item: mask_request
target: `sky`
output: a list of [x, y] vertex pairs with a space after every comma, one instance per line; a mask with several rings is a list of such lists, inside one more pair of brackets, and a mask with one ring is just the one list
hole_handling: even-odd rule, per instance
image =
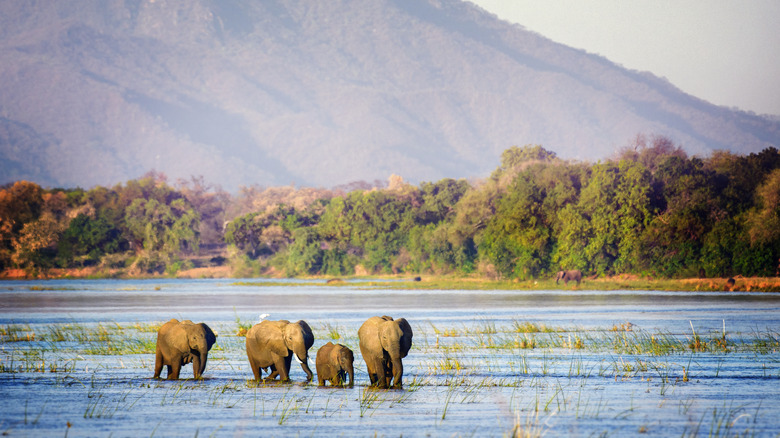
[[733, 107], [759, 114], [780, 115], [780, 0], [494, 0], [469, 0], [504, 20], [519, 24], [554, 41], [600, 55], [630, 70], [648, 71], [667, 80], [685, 92], [720, 106]]

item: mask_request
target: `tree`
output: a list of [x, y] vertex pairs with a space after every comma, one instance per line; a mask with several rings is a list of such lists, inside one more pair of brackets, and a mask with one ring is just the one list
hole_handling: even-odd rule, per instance
[[491, 262], [503, 276], [525, 279], [538, 276], [548, 265], [551, 246], [550, 231], [542, 212], [544, 193], [536, 183], [530, 172], [524, 172], [517, 176], [508, 193], [499, 201], [497, 211], [486, 227], [483, 239], [479, 247], [481, 257]]
[[751, 245], [772, 245], [777, 244], [780, 239], [780, 169], [777, 169], [768, 175], [766, 179], [756, 190], [756, 206], [748, 216], [748, 233], [750, 237]]
[[436, 223], [443, 221], [451, 220], [455, 212], [455, 206], [458, 202], [470, 188], [468, 182], [464, 180], [443, 179], [435, 183], [431, 183], [423, 182], [420, 186], [420, 190], [422, 194], [422, 204], [418, 210], [418, 222], [423, 224]]
[[246, 215], [239, 217], [228, 223], [225, 229], [225, 242], [231, 245], [234, 245], [252, 258], [256, 258], [261, 244], [261, 237], [263, 228], [263, 224], [259, 217], [259, 213], [251, 213]]
[[25, 181], [18, 181], [13, 184], [0, 189], [0, 269], [8, 267], [12, 263], [13, 253], [15, 249], [14, 239], [18, 237], [25, 225], [38, 219], [43, 209], [43, 190], [37, 184]]
[[198, 214], [200, 218], [199, 227], [200, 243], [213, 246], [224, 244], [224, 235], [225, 211], [230, 200], [230, 195], [219, 188], [206, 183], [201, 175], [200, 177], [192, 177], [189, 181], [179, 180], [177, 184], [177, 189]]
[[52, 266], [53, 256], [56, 250], [56, 245], [63, 230], [59, 222], [49, 213], [43, 215], [38, 219], [24, 224], [18, 236], [14, 239], [13, 244], [14, 251], [13, 262], [18, 266], [29, 270], [40, 267], [44, 268], [48, 268]]
[[640, 266], [640, 238], [651, 217], [651, 177], [649, 171], [640, 163], [624, 160], [619, 163], [607, 163], [594, 165], [592, 176], [582, 191], [577, 205], [564, 208], [559, 215], [559, 220], [562, 226], [558, 257], [562, 265], [569, 267], [590, 270], [600, 274], [620, 272], [628, 272]]
[[500, 167], [493, 172], [491, 179], [497, 181], [504, 175], [512, 175], [526, 166], [538, 162], [549, 162], [557, 159], [557, 155], [553, 152], [545, 149], [539, 145], [526, 145], [522, 147], [513, 146], [503, 151], [501, 155], [501, 162]]
[[[716, 175], [705, 168], [704, 164], [699, 158], [687, 159], [676, 156], [669, 156], [658, 168], [655, 175], [655, 183], [660, 193], [656, 202], [656, 211], [642, 237], [642, 252], [645, 266], [651, 270], [665, 276], [696, 275], [702, 265], [700, 261], [706, 237], [716, 223], [727, 215], [719, 203]], [[710, 251], [710, 266], [720, 264], [712, 259], [715, 253]]]
[[149, 252], [158, 252], [170, 259], [175, 259], [182, 252], [198, 251], [198, 228], [199, 218], [197, 213], [188, 205], [184, 199], [179, 198], [172, 201], [170, 205], [163, 204], [156, 199], [135, 199], [126, 210], [126, 225], [132, 239], [136, 243], [136, 247], [140, 247]]
[[121, 231], [108, 222], [103, 216], [93, 219], [84, 214], [80, 214], [71, 221], [57, 244], [58, 258], [62, 266], [71, 266], [77, 261], [83, 266], [85, 262], [89, 264], [98, 262], [103, 255], [121, 251], [127, 249], [127, 242], [121, 238]]

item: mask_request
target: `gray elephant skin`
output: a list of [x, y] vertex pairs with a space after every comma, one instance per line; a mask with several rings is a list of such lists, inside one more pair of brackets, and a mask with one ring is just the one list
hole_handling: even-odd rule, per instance
[[191, 363], [193, 364], [194, 379], [199, 379], [205, 370], [207, 361], [208, 352], [216, 342], [216, 334], [204, 323], [196, 324], [189, 320], [180, 321], [172, 319], [158, 329], [154, 378], [160, 378], [163, 366], [167, 367], [167, 380], [178, 379], [182, 366]]
[[314, 337], [311, 329], [305, 321], [299, 321], [292, 323], [286, 320], [272, 321], [265, 320], [251, 327], [246, 336], [246, 348], [248, 359], [256, 381], [261, 381], [261, 369], [270, 370], [267, 380], [272, 380], [279, 377], [282, 382], [290, 382], [290, 369], [293, 356], [300, 364], [307, 377], [307, 381], [312, 381], [313, 375], [308, 365], [308, 351], [314, 343]]
[[389, 316], [374, 316], [365, 321], [358, 331], [360, 351], [364, 359], [372, 386], [381, 388], [394, 387], [398, 388], [402, 387], [403, 371], [402, 359], [406, 357], [412, 345], [413, 332], [408, 322], [403, 317], [396, 320]]
[[354, 355], [351, 349], [341, 344], [335, 344], [329, 342], [318, 349], [315, 362], [319, 386], [325, 386], [325, 382], [329, 381], [332, 386], [343, 386], [346, 380], [346, 376], [350, 376], [348, 386], [352, 387], [354, 384]]
[[569, 281], [576, 281], [577, 285], [579, 285], [582, 278], [582, 274], [580, 270], [569, 270], [565, 271], [559, 271], [556, 276], [556, 284], [559, 284], [560, 279], [561, 281], [562, 279], [567, 286]]

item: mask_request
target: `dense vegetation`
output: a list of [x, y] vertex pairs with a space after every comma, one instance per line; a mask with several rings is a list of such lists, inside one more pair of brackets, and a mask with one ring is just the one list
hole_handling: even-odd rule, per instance
[[234, 196], [208, 186], [200, 178], [169, 185], [163, 175], [153, 173], [112, 188], [74, 189], [44, 189], [34, 183], [19, 181], [0, 188], [0, 269], [21, 268], [33, 274], [49, 269], [93, 266], [107, 272], [114, 268], [131, 274], [174, 273], [184, 268], [229, 263], [235, 275], [335, 275], [393, 273], [475, 273], [493, 278], [527, 279], [548, 276], [562, 267], [582, 270], [591, 276], [630, 273], [665, 277], [716, 276], [769, 276], [777, 273], [780, 250], [780, 152], [774, 148], [746, 156], [719, 151], [708, 158], [690, 157], [666, 138], [638, 139], [612, 160], [595, 163], [567, 162], [539, 146], [512, 147], [502, 154], [500, 165], [487, 180], [473, 183], [449, 179], [412, 186], [393, 176], [385, 187], [353, 185], [331, 190], [247, 187]]

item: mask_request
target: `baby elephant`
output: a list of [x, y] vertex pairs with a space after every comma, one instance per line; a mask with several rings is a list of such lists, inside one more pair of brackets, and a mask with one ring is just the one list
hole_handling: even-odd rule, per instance
[[349, 381], [348, 386], [352, 387], [354, 383], [354, 366], [353, 368], [354, 357], [353, 352], [346, 346], [339, 344], [335, 344], [328, 342], [319, 349], [316, 356], [316, 370], [320, 387], [325, 386], [325, 381], [330, 381], [332, 386], [343, 386], [345, 381], [345, 375], [349, 374]]

